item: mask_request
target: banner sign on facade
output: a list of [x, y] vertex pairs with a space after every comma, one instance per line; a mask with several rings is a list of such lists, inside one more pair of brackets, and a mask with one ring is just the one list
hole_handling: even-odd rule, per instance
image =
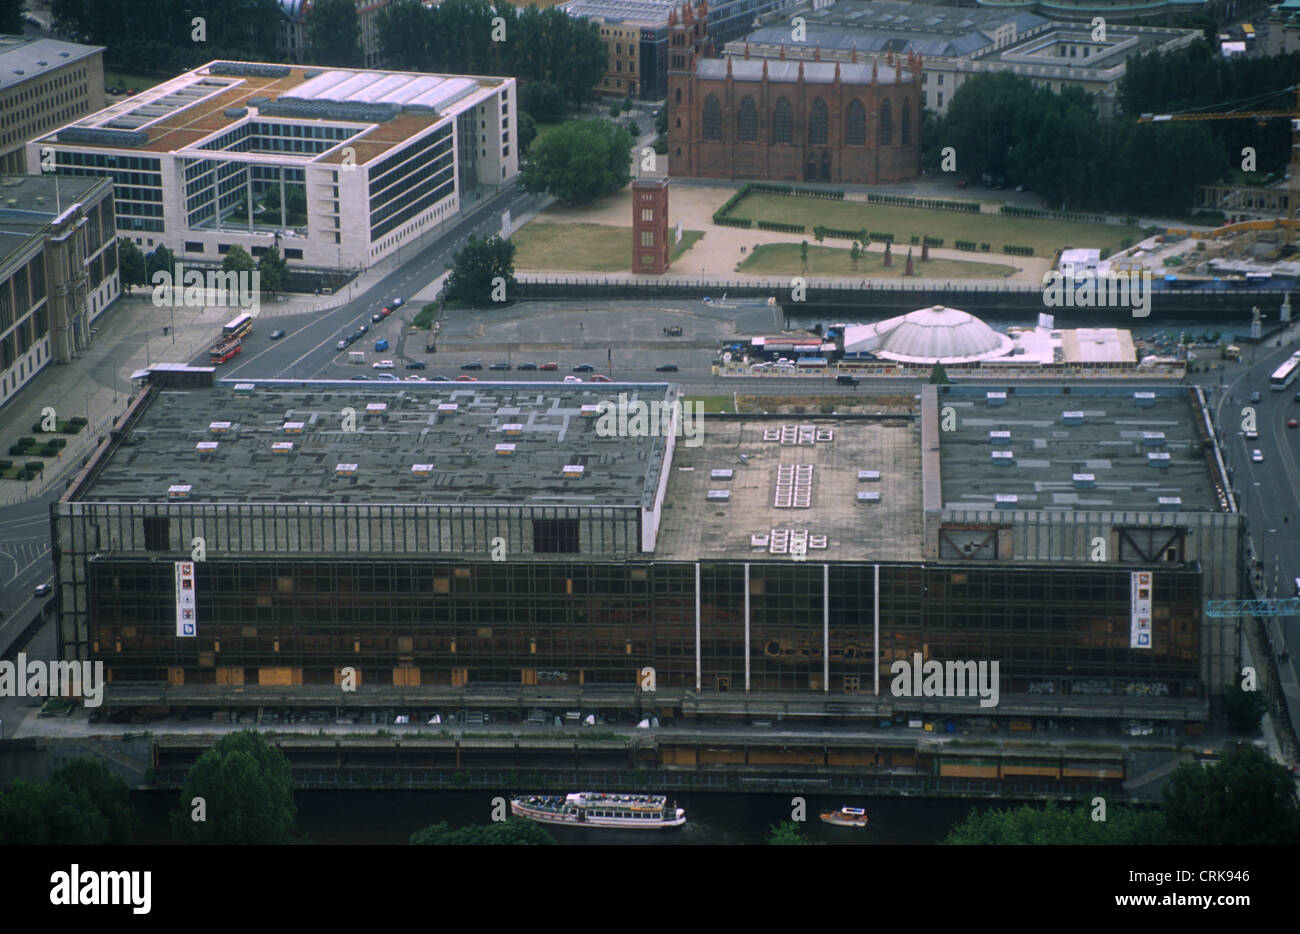
[[1131, 615], [1130, 648], [1152, 649], [1152, 610], [1153, 572], [1131, 572]]
[[195, 575], [193, 562], [175, 562], [176, 605], [177, 615], [176, 633], [177, 637], [193, 637], [197, 635], [196, 624]]

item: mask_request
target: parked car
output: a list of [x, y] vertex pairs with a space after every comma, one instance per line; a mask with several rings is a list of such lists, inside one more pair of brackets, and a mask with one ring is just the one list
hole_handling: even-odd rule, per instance
[[375, 379], [382, 381], [400, 381], [400, 378], [396, 374], [384, 372], [377, 375]]
[[385, 306], [381, 308], [380, 312], [378, 313], [380, 318], [382, 319], [386, 318], [391, 315], [393, 308]]
[[1252, 391], [1250, 398], [1250, 402], [1257, 403], [1261, 401], [1261, 393], [1258, 391]]
[[405, 369], [412, 370], [422, 370], [427, 368], [426, 362], [417, 360], [409, 362], [405, 365]]
[[1253, 449], [1251, 453], [1251, 461], [1257, 463], [1262, 462], [1264, 459], [1261, 449]]
[[483, 368], [481, 361], [472, 361], [461, 365], [460, 370], [482, 370]]
[[590, 372], [595, 369], [594, 365], [586, 363], [582, 363], [574, 366], [571, 372]]
[[374, 313], [371, 317], [371, 322], [376, 323], [380, 322], [384, 316], [379, 313]]
[[372, 364], [372, 368], [377, 369], [384, 369], [386, 370], [395, 368], [395, 364], [393, 360], [380, 360]]
[[385, 339], [380, 339], [375, 342], [374, 349], [377, 353], [389, 350], [389, 342]]
[[406, 301], [402, 298], [398, 297], [393, 299], [390, 303], [390, 306], [395, 309], [402, 306]]
[[269, 339], [273, 340], [277, 340], [285, 336], [285, 330], [281, 329], [277, 329], [270, 332]]
[[678, 372], [678, 365], [670, 363], [662, 364], [655, 367], [655, 372]]
[[342, 339], [337, 342], [336, 349], [340, 350], [340, 351], [344, 350], [348, 347], [349, 343], [346, 339]]
[[511, 370], [512, 368], [511, 364], [507, 362], [499, 361], [492, 363], [489, 367], [489, 369], [498, 371], [505, 370]]
[[539, 369], [538, 364], [534, 362], [526, 362], [519, 365], [517, 369], [521, 371], [535, 371]]
[[425, 377], [417, 375], [410, 375], [405, 378], [406, 381], [428, 381]]
[[456, 378], [456, 381], [461, 381], [465, 382], [478, 381], [477, 378], [462, 374]]
[[355, 381], [360, 380], [364, 381], [368, 381], [372, 378], [363, 374], [352, 375], [351, 380]]
[[436, 375], [429, 377], [430, 381], [452, 381], [450, 377], [443, 375]]
[[570, 375], [566, 375], [563, 379], [564, 382], [569, 383], [582, 383], [582, 378]]
[[600, 374], [596, 374], [590, 377], [590, 382], [598, 382], [605, 383], [612, 382], [610, 377]]
[[359, 334], [363, 335], [369, 331], [369, 325], [363, 322], [359, 325], [357, 330]]
[[1258, 439], [1259, 435], [1258, 431], [1254, 430], [1250, 430], [1245, 432], [1245, 436], [1247, 440], [1254, 440]]
[[543, 371], [551, 371], [558, 370], [559, 363], [555, 362], [548, 362], [541, 365], [539, 369]]
[[859, 380], [851, 375], [841, 374], [836, 376], [836, 383], [840, 385], [848, 385], [854, 387], [859, 386]]
[[1296, 418], [1290, 418], [1287, 423], [1287, 428], [1297, 428], [1300, 424]]

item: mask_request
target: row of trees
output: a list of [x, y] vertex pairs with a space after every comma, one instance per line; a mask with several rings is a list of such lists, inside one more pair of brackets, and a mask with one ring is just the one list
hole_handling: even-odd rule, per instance
[[1008, 74], [981, 75], [968, 80], [954, 94], [946, 117], [926, 112], [922, 122], [923, 165], [934, 173], [953, 169], [945, 163], [946, 147], [952, 147], [958, 175], [974, 179], [986, 174], [1022, 183], [1043, 196], [1051, 207], [1172, 216], [1184, 216], [1193, 204], [1195, 188], [1228, 177], [1257, 185], [1284, 169], [1290, 154], [1291, 130], [1288, 120], [1138, 123], [1137, 115], [1195, 110], [1288, 110], [1296, 108], [1295, 92], [1284, 90], [1300, 84], [1300, 53], [1228, 60], [1215, 56], [1209, 43], [1198, 41], [1185, 49], [1167, 54], [1152, 53], [1131, 59], [1119, 89], [1120, 117], [1100, 121], [1093, 98], [1077, 86], [1055, 93]]
[[1100, 821], [1092, 806], [1069, 808], [1052, 805], [1042, 809], [1028, 805], [1007, 809], [974, 810], [963, 820], [956, 824], [944, 842], [948, 844], [1083, 844], [1138, 845], [1161, 844], [1223, 846], [1300, 844], [1300, 817], [1294, 780], [1287, 769], [1253, 747], [1239, 746], [1208, 767], [1188, 762], [1174, 771], [1163, 790], [1163, 806], [1158, 810], [1112, 806]]
[[[131, 239], [123, 237], [118, 239], [118, 257], [121, 282], [128, 292], [134, 287], [153, 284], [153, 275], [159, 271], [173, 272], [176, 260], [174, 252], [161, 243], [148, 254], [143, 254]], [[261, 292], [277, 293], [285, 290], [289, 273], [286, 261], [277, 250], [268, 249], [256, 260], [242, 247], [235, 245], [223, 258], [222, 271], [247, 272], [257, 271], [260, 275]]]
[[498, 3], [495, 10], [490, 0], [448, 0], [428, 8], [417, 0], [396, 0], [378, 14], [376, 24], [382, 59], [387, 67], [403, 70], [466, 74], [514, 76], [527, 85], [550, 90], [526, 90], [521, 107], [543, 122], [554, 119], [564, 104], [579, 105], [590, 100], [607, 64], [606, 50], [596, 22], [571, 17], [555, 6], [541, 11], [533, 5], [521, 10], [508, 4]]
[[[278, 0], [188, 0], [183, 4], [172, 0], [52, 0], [53, 30], [66, 39], [106, 46], [105, 63], [135, 71], [170, 73], [186, 70], [213, 59], [276, 61], [275, 41], [281, 16]], [[202, 20], [201, 26], [194, 23], [196, 17]]]

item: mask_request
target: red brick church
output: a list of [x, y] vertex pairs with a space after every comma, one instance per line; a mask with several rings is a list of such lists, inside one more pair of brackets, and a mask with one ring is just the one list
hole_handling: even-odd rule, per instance
[[706, 35], [707, 1], [699, 0], [695, 8], [686, 0], [680, 12], [670, 11], [668, 56], [669, 170], [670, 176], [870, 184], [897, 182], [916, 178], [920, 173], [921, 57], [909, 54], [905, 61], [858, 63], [856, 53], [848, 64], [820, 62], [820, 49], [807, 60], [763, 59], [727, 58], [705, 57], [713, 47]]

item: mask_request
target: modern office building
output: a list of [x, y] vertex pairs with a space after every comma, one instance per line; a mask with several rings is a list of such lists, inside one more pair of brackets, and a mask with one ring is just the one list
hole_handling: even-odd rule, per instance
[[116, 184], [117, 227], [146, 251], [163, 242], [188, 264], [216, 264], [236, 244], [256, 256], [269, 247], [280, 248], [291, 267], [322, 270], [365, 269], [457, 215], [462, 201], [498, 186], [518, 173], [514, 79], [214, 61], [32, 141], [27, 148], [31, 159], [45, 147], [53, 152], [56, 172], [72, 176], [110, 176]]
[[[667, 95], [667, 69], [669, 13], [680, 5], [680, 0], [569, 0], [561, 5], [570, 15], [598, 22], [608, 53], [608, 65], [597, 91], [604, 95], [622, 97], [629, 95], [648, 101], [662, 101]], [[717, 48], [749, 31], [757, 18], [792, 6], [791, 0], [721, 0], [705, 10], [705, 31]]]
[[904, 61], [889, 54], [884, 63], [859, 63], [854, 55], [848, 62], [762, 60], [705, 57], [711, 43], [703, 28], [709, 9], [703, 0], [696, 7], [683, 3], [680, 21], [674, 9], [670, 21], [668, 150], [670, 176], [873, 184], [907, 181], [919, 175], [923, 67], [919, 57], [909, 53]]
[[102, 59], [104, 48], [41, 38], [30, 38], [0, 34], [0, 174], [27, 172], [36, 168], [28, 164], [25, 146], [28, 140], [66, 122], [102, 108], [106, 100]]
[[[999, 4], [980, 9], [882, 0], [841, 0], [824, 8], [803, 7], [764, 18], [764, 22], [746, 37], [729, 42], [723, 51], [727, 57], [884, 63], [889, 55], [899, 58], [914, 54], [923, 56], [922, 99], [923, 107], [944, 115], [957, 88], [972, 76], [987, 73], [1008, 73], [1026, 78], [1038, 86], [1057, 92], [1068, 86], [1078, 86], [1095, 97], [1099, 115], [1106, 119], [1116, 114], [1119, 84], [1129, 58], [1137, 54], [1174, 51], [1188, 46], [1201, 35], [1200, 30], [1123, 25], [1108, 18], [1103, 39], [1090, 23], [1056, 22], [1030, 11], [1031, 4]], [[806, 19], [805, 35], [796, 40], [788, 23], [793, 14]]]
[[1001, 703], [1065, 719], [1151, 716], [1176, 722], [1204, 720], [1209, 700], [1239, 668], [1237, 622], [1207, 617], [1205, 600], [1236, 596], [1241, 527], [1203, 397], [1197, 387], [1019, 386], [1000, 393], [966, 386], [925, 386], [913, 413], [697, 418], [670, 384], [216, 382], [210, 368], [154, 367], [121, 427], [52, 509], [63, 655], [102, 660], [111, 675], [108, 703], [146, 695], [152, 704], [218, 703], [238, 686], [288, 686], [328, 693], [348, 668], [414, 706], [463, 705], [467, 691], [598, 688], [604, 706], [632, 708], [648, 667], [655, 670], [657, 708], [744, 715], [747, 702], [814, 703], [819, 714], [862, 718], [958, 703], [891, 695], [892, 664], [915, 659], [1000, 662]]
[[107, 179], [67, 179], [26, 175], [0, 175], [0, 406], [4, 405], [49, 362], [70, 362], [91, 342], [90, 324], [120, 296], [112, 185]]

